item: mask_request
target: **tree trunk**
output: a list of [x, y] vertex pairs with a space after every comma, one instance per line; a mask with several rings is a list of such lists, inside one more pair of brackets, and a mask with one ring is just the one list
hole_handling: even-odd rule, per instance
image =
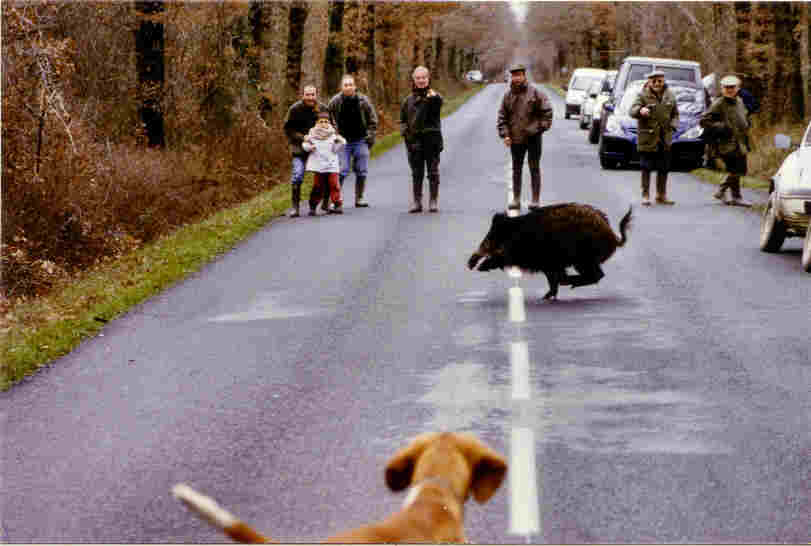
[[342, 38], [345, 4], [343, 0], [330, 0], [329, 25], [329, 31], [327, 47], [324, 64], [324, 86], [326, 93], [330, 95], [336, 93], [340, 90], [340, 81], [344, 72], [344, 47]]
[[164, 24], [154, 17], [166, 11], [162, 0], [155, 1], [135, 1], [135, 9], [141, 20], [136, 35], [136, 68], [138, 76], [140, 105], [139, 114], [147, 136], [149, 146], [163, 148], [165, 144], [164, 124], [161, 103], [165, 75], [164, 66]]
[[287, 59], [291, 4], [289, 0], [266, 2], [259, 0], [254, 0], [251, 6], [254, 41], [257, 45], [260, 85], [264, 95], [271, 107], [286, 110], [297, 98], [295, 92], [290, 96], [288, 80], [288, 64]]

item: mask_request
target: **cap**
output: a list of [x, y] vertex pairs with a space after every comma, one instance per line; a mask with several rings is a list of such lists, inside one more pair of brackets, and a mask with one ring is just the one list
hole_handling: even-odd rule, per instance
[[663, 77], [665, 76], [664, 72], [660, 71], [653, 71], [646, 74], [646, 78], [649, 79], [657, 77]]
[[728, 75], [720, 80], [720, 85], [724, 87], [738, 86], [741, 84], [741, 80], [736, 76], [732, 75]]
[[526, 72], [526, 66], [523, 64], [519, 63], [511, 66], [509, 70], [511, 73], [515, 72], [522, 71]]

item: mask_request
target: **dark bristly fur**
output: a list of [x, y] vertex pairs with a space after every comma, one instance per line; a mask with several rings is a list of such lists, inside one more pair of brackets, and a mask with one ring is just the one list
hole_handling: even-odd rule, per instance
[[[551, 288], [543, 298], [547, 299], [556, 298], [559, 285], [582, 286], [597, 283], [604, 275], [600, 265], [611, 257], [617, 248], [623, 246], [627, 240], [626, 232], [630, 224], [632, 208], [622, 218], [619, 225], [620, 237], [615, 234], [606, 215], [598, 209], [589, 205], [577, 203], [565, 203], [542, 207], [525, 215], [511, 218], [502, 212], [494, 215], [490, 230], [476, 252], [468, 259], [468, 268], [483, 271], [515, 266], [528, 273], [544, 272]], [[580, 275], [567, 275], [565, 269], [571, 265]]]

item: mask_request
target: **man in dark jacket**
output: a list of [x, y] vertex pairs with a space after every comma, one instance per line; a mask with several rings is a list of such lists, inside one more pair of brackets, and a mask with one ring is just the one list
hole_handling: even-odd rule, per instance
[[553, 109], [547, 96], [533, 85], [529, 84], [526, 77], [526, 66], [519, 64], [510, 68], [510, 88], [504, 96], [498, 112], [497, 127], [499, 136], [510, 149], [512, 158], [513, 198], [507, 208], [519, 211], [524, 157], [528, 155], [528, 162], [531, 178], [532, 200], [528, 208], [535, 209], [540, 207], [541, 174], [540, 165], [542, 150], [542, 134], [550, 128], [553, 120]]
[[[729, 174], [724, 178], [718, 191], [712, 196], [728, 204], [739, 206], [752, 206], [741, 198], [740, 177], [747, 173], [747, 159], [746, 155], [750, 150], [748, 133], [750, 126], [748, 118], [748, 111], [743, 101], [738, 95], [740, 79], [730, 74], [721, 80], [722, 96], [715, 99], [708, 110], [701, 117], [700, 124], [705, 130], [716, 142], [719, 153]], [[727, 189], [731, 189], [732, 199], [728, 203], [725, 199], [725, 193]]]
[[363, 199], [368, 171], [368, 163], [370, 150], [374, 144], [378, 122], [377, 114], [371, 100], [365, 95], [357, 92], [354, 77], [346, 74], [342, 79], [341, 92], [335, 95], [330, 101], [328, 106], [332, 123], [340, 135], [346, 139], [347, 143], [341, 153], [341, 171], [338, 179], [342, 187], [352, 165], [355, 175], [355, 207], [367, 207], [368, 203]]
[[288, 110], [284, 124], [284, 130], [289, 142], [289, 147], [292, 157], [291, 190], [292, 209], [287, 214], [291, 217], [300, 217], [301, 186], [305, 170], [305, 165], [308, 153], [302, 148], [302, 142], [309, 131], [316, 123], [319, 111], [326, 111], [326, 106], [317, 101], [317, 88], [313, 85], [307, 85], [302, 90], [301, 99], [293, 104]]
[[655, 71], [647, 74], [647, 81], [637, 96], [629, 111], [629, 116], [638, 120], [638, 136], [637, 147], [640, 157], [641, 171], [642, 205], [650, 206], [650, 175], [653, 170], [657, 170], [656, 187], [656, 204], [672, 205], [676, 203], [667, 197], [667, 178], [671, 161], [671, 149], [673, 133], [678, 126], [679, 116], [676, 98], [666, 85], [664, 72]]
[[410, 213], [422, 212], [422, 196], [423, 180], [427, 166], [430, 195], [429, 200], [429, 212], [438, 212], [438, 190], [440, 182], [439, 167], [440, 154], [443, 149], [443, 140], [441, 132], [441, 119], [440, 114], [443, 101], [442, 97], [430, 87], [430, 72], [425, 66], [418, 66], [412, 74], [413, 84], [412, 93], [404, 99], [401, 107], [400, 132], [405, 141], [412, 178], [413, 201], [409, 210]]

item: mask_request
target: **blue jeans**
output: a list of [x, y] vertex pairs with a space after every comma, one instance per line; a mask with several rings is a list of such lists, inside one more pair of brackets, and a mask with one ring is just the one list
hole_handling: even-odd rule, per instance
[[296, 187], [301, 185], [302, 183], [305, 171], [306, 156], [292, 156], [292, 165], [291, 182], [292, 186]]
[[369, 148], [366, 140], [349, 142], [345, 145], [340, 154], [341, 171], [340, 172], [340, 180], [342, 185], [344, 179], [349, 175], [350, 170], [350, 166], [352, 166], [357, 179], [361, 177], [366, 178], [368, 170]]

